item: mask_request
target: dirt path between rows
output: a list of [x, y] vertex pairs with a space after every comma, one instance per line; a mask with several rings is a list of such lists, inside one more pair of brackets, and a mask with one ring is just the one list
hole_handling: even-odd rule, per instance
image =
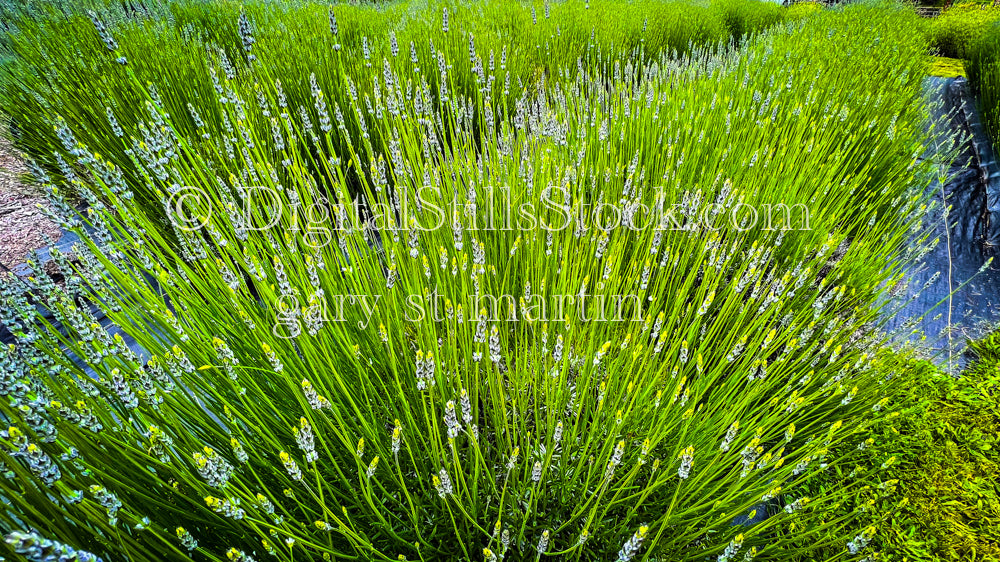
[[48, 205], [45, 197], [40, 194], [38, 187], [24, 184], [23, 178], [29, 171], [21, 156], [7, 139], [7, 127], [5, 123], [0, 123], [0, 271], [11, 268], [24, 262], [27, 255], [32, 251], [47, 245], [47, 240], [56, 241], [60, 235], [60, 230], [56, 224], [47, 219], [39, 209], [39, 205]]

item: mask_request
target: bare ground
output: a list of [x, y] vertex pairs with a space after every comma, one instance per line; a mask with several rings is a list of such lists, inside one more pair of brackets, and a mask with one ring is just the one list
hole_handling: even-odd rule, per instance
[[39, 205], [49, 205], [36, 186], [26, 185], [22, 180], [28, 169], [20, 155], [11, 145], [6, 136], [6, 124], [0, 124], [0, 267], [0, 271], [11, 268], [24, 262], [27, 255], [32, 251], [47, 245], [47, 240], [56, 241], [60, 235], [60, 230], [57, 225], [46, 218], [39, 209]]

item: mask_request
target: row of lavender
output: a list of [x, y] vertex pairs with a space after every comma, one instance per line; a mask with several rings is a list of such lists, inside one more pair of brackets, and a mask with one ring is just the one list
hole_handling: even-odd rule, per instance
[[[836, 510], [841, 494], [863, 484], [847, 468], [870, 444], [870, 428], [894, 417], [888, 398], [901, 358], [881, 347], [879, 290], [898, 279], [930, 171], [920, 83], [927, 45], [911, 32], [915, 14], [891, 4], [860, 4], [773, 29], [740, 45], [688, 45], [682, 54], [646, 44], [659, 32], [653, 17], [632, 45], [613, 23], [574, 39], [590, 3], [531, 5], [412, 3], [387, 7], [420, 41], [394, 28], [373, 29], [361, 7], [322, 11], [322, 39], [315, 22], [261, 22], [239, 14], [240, 61], [219, 50], [168, 72], [198, 74], [178, 89], [144, 83], [141, 53], [128, 52], [111, 27], [94, 17], [103, 58], [91, 61], [119, 102], [114, 107], [64, 83], [57, 92], [81, 104], [46, 102], [57, 145], [38, 171], [64, 227], [83, 236], [71, 255], [55, 253], [61, 283], [39, 270], [28, 279], [2, 279], [3, 320], [18, 341], [3, 354], [0, 496], [8, 548], [37, 561], [53, 555], [139, 560], [516, 559], [789, 559], [862, 555], [873, 532]], [[95, 320], [95, 307], [143, 349], [140, 355]], [[538, 26], [534, 40], [512, 35], [513, 21]], [[690, 9], [648, 1], [628, 10]]]

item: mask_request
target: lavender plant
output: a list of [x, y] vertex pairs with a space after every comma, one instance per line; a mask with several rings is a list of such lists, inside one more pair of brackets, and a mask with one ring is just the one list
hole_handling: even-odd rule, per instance
[[[90, 145], [85, 123], [69, 115], [56, 122], [64, 151], [58, 177], [39, 171], [64, 227], [83, 235], [71, 255], [55, 252], [61, 284], [39, 270], [27, 280], [6, 275], [0, 288], [4, 322], [17, 341], [2, 353], [2, 465], [0, 525], [14, 549], [28, 539], [111, 559], [152, 560], [487, 559], [807, 559], [816, 549], [839, 545], [842, 556], [864, 555], [870, 531], [823, 510], [855, 481], [805, 494], [810, 482], [843, 466], [854, 443], [865, 443], [869, 426], [892, 410], [883, 398], [897, 360], [879, 347], [878, 289], [895, 278], [928, 172], [919, 159], [927, 143], [919, 83], [927, 45], [909, 33], [913, 13], [893, 6], [863, 3], [752, 39], [743, 51], [696, 47], [683, 56], [599, 54], [518, 84], [505, 67], [502, 49], [486, 52], [475, 33], [458, 34], [463, 16], [414, 15], [450, 39], [413, 46], [413, 63], [399, 34], [361, 41], [362, 53], [309, 79], [308, 95], [291, 96], [265, 31], [248, 19], [244, 27], [245, 68], [229, 73], [221, 56], [206, 68], [216, 84], [195, 111], [223, 129], [187, 130], [163, 100], [179, 94], [146, 86], [128, 63], [118, 89], [143, 101], [119, 134]], [[785, 223], [750, 221], [749, 212], [782, 203], [794, 210]], [[61, 195], [78, 192], [90, 206], [78, 213]], [[547, 20], [557, 11], [547, 6], [528, 17]], [[156, 209], [136, 195], [141, 189], [160, 203]], [[106, 154], [126, 154], [128, 165], [114, 164]]]
[[[107, 46], [86, 12], [54, 12], [43, 18], [35, 11], [10, 20], [14, 31], [4, 35], [0, 52], [10, 59], [0, 70], [0, 105], [14, 116], [15, 144], [52, 174], [63, 174], [53, 152], [66, 150], [52, 118], [56, 113], [84, 126], [76, 129], [75, 135], [124, 171], [138, 197], [154, 208], [159, 204], [133, 171], [107, 115], [110, 111], [123, 126], [132, 127], [145, 118], [140, 90], [118, 87], [133, 74], [140, 84], [154, 86], [175, 127], [186, 135], [210, 131], [216, 139], [232, 135], [213, 102], [217, 80], [209, 74], [251, 80], [241, 27], [241, 18], [265, 32], [255, 34], [256, 49], [270, 54], [256, 66], [269, 66], [269, 74], [281, 79], [283, 90], [293, 107], [301, 105], [313, 112], [310, 79], [313, 75], [331, 104], [348, 105], [346, 75], [360, 82], [381, 71], [382, 60], [387, 60], [394, 71], [406, 76], [419, 67], [435, 95], [440, 74], [434, 71], [439, 50], [456, 66], [452, 87], [469, 96], [475, 88], [466, 55], [470, 33], [488, 66], [491, 59], [497, 78], [508, 83], [509, 104], [521, 86], [535, 83], [539, 75], [603, 58], [652, 57], [666, 51], [686, 52], [691, 46], [724, 43], [730, 39], [727, 22], [738, 21], [731, 14], [742, 13], [748, 22], [739, 24], [740, 33], [759, 31], [782, 20], [783, 8], [753, 0], [725, 0], [712, 5], [655, 1], [624, 4], [600, 0], [528, 7], [500, 2], [468, 5], [449, 1], [434, 1], [421, 7], [395, 3], [377, 6], [338, 5], [332, 10], [327, 4], [296, 2], [283, 6], [270, 2], [235, 4], [187, 0], [171, 2], [167, 10], [159, 1], [127, 12], [119, 8], [95, 9], [96, 19], [118, 46], [113, 59], [120, 58], [127, 65], [108, 65]], [[262, 140], [270, 137], [269, 123], [247, 123]], [[444, 13], [450, 13], [451, 26], [444, 26]], [[340, 26], [329, 26], [331, 13]], [[387, 38], [396, 37], [396, 49]]]
[[993, 140], [995, 146], [1000, 145], [996, 139], [1000, 138], [1000, 62], [1000, 24], [994, 24], [976, 40], [972, 47], [967, 65], [969, 80], [977, 95], [984, 114], [986, 127]]
[[974, 56], [974, 47], [979, 38], [988, 32], [991, 27], [1000, 19], [1000, 11], [996, 6], [972, 2], [958, 2], [942, 11], [939, 17], [932, 20], [928, 30], [932, 37], [932, 41], [942, 56], [966, 59]]

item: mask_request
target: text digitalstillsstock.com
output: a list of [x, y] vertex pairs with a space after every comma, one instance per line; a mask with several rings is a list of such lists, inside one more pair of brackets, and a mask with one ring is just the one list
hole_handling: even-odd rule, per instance
[[[472, 231], [527, 231], [542, 230], [550, 232], [599, 230], [606, 232], [625, 230], [636, 232], [651, 229], [666, 231], [712, 231], [730, 228], [735, 231], [762, 230], [811, 230], [809, 209], [803, 204], [766, 203], [755, 206], [742, 201], [728, 207], [719, 203], [667, 203], [662, 190], [658, 190], [651, 205], [640, 202], [573, 201], [569, 191], [555, 186], [544, 190], [536, 201], [515, 201], [509, 187], [486, 188], [486, 196], [474, 201], [462, 201], [456, 196], [447, 201], [435, 187], [418, 188], [412, 200], [403, 189], [400, 198], [392, 203], [352, 201], [350, 214], [342, 204], [319, 200], [306, 205], [299, 201], [288, 201], [277, 191], [268, 187], [247, 187], [243, 189], [242, 225], [249, 230], [261, 231], [278, 228], [305, 232], [314, 241], [329, 241], [331, 231], [365, 229], [380, 231], [418, 230], [431, 232], [446, 227]], [[178, 228], [190, 231], [200, 230], [210, 224], [214, 200], [200, 188], [182, 187], [171, 194], [167, 202], [167, 211]]]

